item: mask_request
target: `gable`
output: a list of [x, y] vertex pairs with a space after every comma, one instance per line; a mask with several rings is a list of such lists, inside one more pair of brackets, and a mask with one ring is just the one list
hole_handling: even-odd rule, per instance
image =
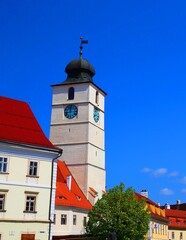
[[[92, 208], [92, 206], [83, 193], [79, 187], [77, 183], [71, 174], [65, 163], [60, 160], [58, 160], [57, 173], [56, 192], [56, 199], [55, 201], [56, 205], [61, 206], [67, 206], [81, 208], [89, 210], [93, 209]], [[68, 188], [67, 179], [68, 176], [71, 176], [71, 186], [69, 187]]]
[[13, 143], [18, 144], [30, 145], [35, 146], [47, 148], [57, 149], [47, 138], [42, 130], [33, 113], [28, 104], [25, 102], [4, 97], [0, 96], [0, 141]]

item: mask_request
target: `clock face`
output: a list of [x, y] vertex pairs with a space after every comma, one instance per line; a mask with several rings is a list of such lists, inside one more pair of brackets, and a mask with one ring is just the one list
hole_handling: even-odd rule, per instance
[[93, 113], [94, 121], [97, 123], [99, 120], [99, 110], [96, 108], [94, 108], [94, 115]]
[[74, 118], [77, 114], [78, 112], [78, 110], [77, 106], [73, 105], [70, 105], [66, 106], [64, 110], [64, 114], [66, 118], [70, 119]]

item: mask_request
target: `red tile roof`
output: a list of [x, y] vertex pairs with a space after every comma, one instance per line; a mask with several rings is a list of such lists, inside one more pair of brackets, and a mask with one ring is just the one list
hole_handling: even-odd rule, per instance
[[43, 132], [32, 111], [27, 103], [22, 101], [12, 99], [0, 96], [0, 141], [10, 142], [18, 144], [30, 145], [39, 147], [57, 149], [47, 138]]
[[186, 219], [186, 211], [182, 210], [177, 210], [169, 209], [165, 209], [166, 211], [166, 215], [169, 217], [184, 218]]
[[170, 222], [168, 226], [170, 227], [168, 228], [182, 229], [186, 229], [186, 211], [182, 210], [166, 209], [165, 208], [166, 216], [169, 218]]
[[[56, 192], [56, 197], [55, 204], [61, 206], [68, 206], [86, 209], [89, 210], [93, 209], [92, 208], [92, 206], [83, 193], [79, 187], [77, 183], [71, 174], [65, 163], [60, 160], [58, 160], [57, 173]], [[70, 191], [67, 185], [67, 177], [70, 176], [71, 176], [71, 188]]]

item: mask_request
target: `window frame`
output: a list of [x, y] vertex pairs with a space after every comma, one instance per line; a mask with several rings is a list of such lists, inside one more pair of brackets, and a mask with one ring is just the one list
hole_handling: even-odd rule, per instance
[[83, 218], [83, 226], [85, 227], [87, 223], [87, 217], [85, 215]]
[[53, 224], [56, 225], [56, 214], [54, 212], [53, 220]]
[[176, 239], [175, 238], [175, 236], [174, 232], [171, 232], [171, 236], [172, 240]]
[[[26, 190], [25, 195], [25, 208], [24, 213], [37, 213], [36, 209], [37, 205], [37, 195], [40, 193], [36, 192], [27, 192]], [[33, 206], [32, 205], [33, 202]], [[32, 209], [33, 208], [33, 211]]]
[[73, 225], [77, 225], [77, 215], [75, 214], [73, 214]]
[[[8, 173], [8, 169], [9, 163], [8, 165], [9, 161], [9, 159], [10, 158], [1, 156], [0, 159], [0, 174], [7, 174]], [[6, 162], [4, 161], [6, 158], [7, 161]], [[2, 163], [1, 161], [2, 159]], [[5, 171], [4, 169], [5, 167]]]
[[95, 96], [95, 102], [98, 106], [99, 102], [99, 93], [100, 92], [96, 91]]
[[74, 100], [75, 92], [75, 91], [74, 87], [69, 87], [68, 92], [68, 100]]
[[67, 214], [61, 214], [61, 225], [67, 225]]
[[2, 204], [3, 208], [1, 210], [0, 208], [0, 212], [6, 212], [6, 203], [7, 193], [9, 190], [4, 189], [0, 189], [0, 197], [1, 195], [4, 196], [4, 199]]
[[[28, 167], [28, 172], [27, 176], [29, 177], [38, 178], [39, 176], [38, 171], [39, 173], [39, 161], [35, 160], [29, 160]], [[37, 163], [37, 166], [31, 166], [31, 164], [34, 164]]]
[[[0, 212], [5, 212], [6, 210], [5, 209], [5, 205], [6, 197], [5, 193], [0, 193]], [[2, 195], [2, 199], [1, 197]], [[2, 209], [1, 207], [2, 205]]]

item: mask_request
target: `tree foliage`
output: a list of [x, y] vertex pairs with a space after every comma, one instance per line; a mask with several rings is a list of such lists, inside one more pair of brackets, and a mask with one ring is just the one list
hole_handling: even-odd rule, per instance
[[148, 209], [146, 208], [146, 204], [144, 200], [139, 200], [136, 196], [134, 190], [130, 188], [125, 189], [124, 185], [122, 182], [120, 185], [115, 187], [111, 189], [98, 200], [89, 213], [89, 220], [86, 227], [86, 232], [92, 236], [98, 239], [105, 239], [109, 238], [109, 234], [112, 232], [116, 233], [117, 240], [144, 240], [148, 230], [148, 225], [150, 217], [148, 213]]

